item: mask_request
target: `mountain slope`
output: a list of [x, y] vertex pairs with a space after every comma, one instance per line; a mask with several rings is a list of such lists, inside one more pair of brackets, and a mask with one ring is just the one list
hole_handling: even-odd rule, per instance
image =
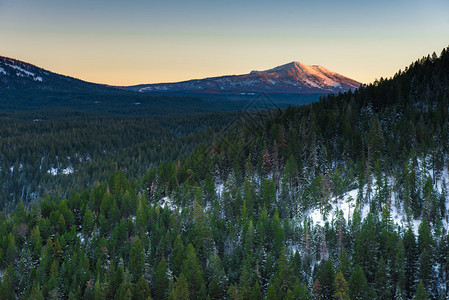
[[165, 95], [158, 96], [146, 94], [141, 94], [105, 85], [92, 83], [52, 72], [28, 63], [14, 59], [0, 56], [0, 111], [40, 112], [32, 118], [45, 118], [51, 114], [52, 118], [63, 116], [62, 111], [73, 113], [82, 112], [121, 115], [156, 115], [178, 113], [186, 114], [195, 112], [229, 110], [244, 107], [244, 102], [233, 107], [224, 102], [206, 106], [201, 99], [190, 97], [169, 96]]
[[32, 90], [61, 91], [75, 91], [100, 90], [113, 89], [104, 85], [103, 85], [86, 82], [75, 78], [54, 73], [25, 62], [10, 58], [0, 56], [0, 91], [13, 90], [17, 91], [34, 89]]
[[298, 62], [293, 62], [271, 69], [263, 71], [253, 71], [248, 74], [216, 77], [172, 83], [151, 84], [134, 86], [127, 88], [131, 90], [143, 92], [197, 92], [208, 93], [248, 93], [252, 92], [283, 93], [311, 94], [318, 93], [322, 94], [343, 92], [351, 89], [355, 89], [359, 87], [361, 83], [329, 70], [321, 66], [311, 66]]

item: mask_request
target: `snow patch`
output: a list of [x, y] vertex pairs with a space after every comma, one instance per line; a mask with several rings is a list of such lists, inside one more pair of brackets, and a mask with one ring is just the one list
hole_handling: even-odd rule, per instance
[[68, 166], [68, 167], [64, 169], [63, 168], [61, 172], [66, 175], [74, 173], [74, 168], [72, 166]]
[[80, 240], [81, 244], [84, 244], [85, 240], [84, 234], [80, 232], [76, 234], [78, 235], [77, 236]]
[[18, 76], [24, 77], [24, 75], [34, 77], [35, 75], [35, 74], [20, 67], [19, 66], [6, 63], [4, 64], [18, 71], [20, 71], [15, 74]]
[[172, 211], [174, 211], [178, 209], [177, 205], [174, 204], [171, 198], [167, 197], [163, 197], [160, 201], [159, 199], [159, 205], [165, 208], [167, 208]]
[[56, 168], [51, 167], [50, 170], [47, 171], [47, 173], [52, 174], [50, 175], [54, 176], [58, 174], [58, 169]]
[[46, 172], [54, 176], [55, 176], [59, 174], [68, 175], [74, 173], [74, 168], [71, 166], [69, 166], [65, 168], [60, 170], [57, 168], [52, 167]]
[[224, 185], [222, 182], [221, 184], [217, 184], [215, 188], [216, 192], [219, 198], [220, 196], [221, 198], [223, 191]]

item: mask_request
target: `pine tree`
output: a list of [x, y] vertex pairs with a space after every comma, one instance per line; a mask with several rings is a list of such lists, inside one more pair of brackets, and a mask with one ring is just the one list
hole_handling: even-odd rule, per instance
[[168, 299], [173, 300], [187, 300], [191, 299], [190, 296], [190, 290], [186, 279], [183, 273], [181, 273], [179, 277], [178, 277], [173, 289], [170, 294]]
[[418, 251], [416, 243], [414, 234], [410, 227], [405, 233], [403, 240], [405, 257], [404, 272], [404, 288], [405, 294], [408, 299], [413, 297], [416, 285], [416, 276], [418, 256]]
[[377, 268], [377, 262], [379, 247], [375, 219], [374, 215], [370, 213], [365, 220], [362, 226], [362, 228], [359, 234], [355, 240], [353, 248], [354, 252], [354, 262], [362, 267], [366, 273], [366, 277], [369, 282], [373, 282]]
[[190, 296], [191, 299], [204, 299], [206, 296], [206, 289], [204, 279], [201, 270], [200, 264], [196, 254], [196, 252], [192, 244], [189, 244], [186, 249], [185, 254], [185, 258], [181, 268], [181, 270], [185, 277], [188, 285], [189, 286]]
[[268, 287], [266, 295], [266, 300], [273, 300], [282, 299], [277, 295], [276, 291], [276, 287], [274, 285], [270, 284]]
[[178, 234], [176, 238], [173, 246], [173, 250], [170, 257], [170, 268], [172, 271], [174, 276], [177, 277], [181, 272], [181, 267], [185, 257], [185, 249], [180, 235]]
[[249, 299], [252, 300], [262, 300], [263, 298], [262, 292], [259, 285], [257, 281], [256, 282], [253, 287], [251, 291], [251, 293]]
[[168, 295], [169, 282], [168, 273], [168, 269], [166, 261], [164, 257], [162, 257], [162, 258], [157, 266], [156, 270], [154, 286], [154, 298], [157, 299], [166, 299]]
[[320, 269], [318, 273], [318, 276], [321, 287], [321, 291], [322, 299], [332, 299], [335, 293], [335, 278], [333, 266], [331, 260], [326, 260], [328, 261], [323, 261], [321, 262], [319, 267]]
[[92, 211], [88, 208], [87, 207], [83, 220], [83, 226], [82, 226], [85, 236], [90, 236], [92, 232], [94, 224], [94, 217]]
[[381, 257], [377, 271], [375, 279], [375, 288], [377, 296], [382, 299], [390, 299], [391, 297], [389, 282], [388, 278], [387, 269], [384, 259]]
[[349, 300], [349, 289], [348, 284], [342, 272], [343, 271], [339, 271], [336, 276], [335, 279], [335, 291], [334, 298], [338, 300]]
[[350, 277], [351, 274], [350, 261], [346, 252], [344, 248], [343, 247], [342, 252], [339, 258], [340, 264], [338, 270], [341, 271], [345, 279]]
[[428, 298], [428, 296], [423, 283], [421, 280], [417, 287], [415, 296], [412, 298], [415, 300], [427, 300]]
[[277, 288], [276, 290], [278, 297], [283, 298], [285, 297], [287, 290], [291, 287], [291, 283], [293, 282], [294, 277], [287, 257], [286, 248], [284, 247], [281, 252], [280, 256], [276, 262], [276, 272], [272, 281], [272, 285]]
[[301, 283], [298, 277], [297, 277], [295, 281], [295, 283], [293, 287], [292, 296], [293, 299], [301, 299], [308, 300], [312, 299], [312, 298], [308, 289], [305, 283]]
[[209, 282], [209, 296], [213, 299], [220, 299], [224, 297], [226, 293], [227, 287], [227, 279], [225, 271], [224, 271], [220, 257], [216, 254], [213, 254], [209, 259], [209, 263], [207, 273], [207, 282]]
[[419, 268], [418, 277], [421, 283], [423, 283], [426, 290], [428, 291], [432, 291], [434, 286], [434, 279], [433, 256], [431, 252], [427, 249], [429, 248], [424, 248], [419, 258]]
[[399, 239], [395, 260], [394, 268], [392, 270], [392, 276], [394, 284], [395, 284], [394, 289], [394, 294], [397, 298], [402, 297], [404, 292], [405, 292], [405, 251], [402, 239]]
[[145, 268], [145, 258], [144, 249], [142, 243], [142, 241], [137, 237], [132, 244], [130, 252], [130, 270], [134, 280], [137, 281], [143, 273]]
[[[133, 295], [134, 299], [138, 300], [139, 299], [148, 299], [146, 298], [150, 296], [150, 289], [147, 280], [142, 276], [141, 276], [136, 284]], [[154, 286], [157, 287], [157, 286], [158, 285]]]
[[35, 300], [44, 300], [44, 295], [43, 297], [42, 291], [40, 287], [39, 283], [35, 282], [33, 282], [32, 291], [31, 289], [30, 299]]
[[94, 293], [94, 300], [102, 300], [106, 299], [104, 293], [102, 286], [101, 286], [99, 281], [98, 280], [95, 282]]
[[350, 279], [349, 289], [350, 293], [351, 299], [358, 300], [366, 299], [368, 290], [368, 286], [366, 278], [364, 273], [361, 267], [357, 265], [356, 265]]

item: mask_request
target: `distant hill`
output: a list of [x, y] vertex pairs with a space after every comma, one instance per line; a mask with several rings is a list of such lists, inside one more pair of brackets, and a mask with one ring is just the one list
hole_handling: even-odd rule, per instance
[[100, 90], [104, 91], [114, 89], [105, 85], [91, 83], [67, 76], [54, 73], [25, 62], [10, 58], [0, 56], [0, 91], [11, 90], [17, 91], [24, 90], [60, 91], [65, 92], [84, 91]]
[[60, 111], [141, 115], [156, 115], [177, 113], [181, 114], [203, 112], [238, 110], [246, 109], [248, 103], [253, 102], [260, 92], [267, 93], [276, 106], [283, 107], [290, 105], [301, 105], [316, 101], [321, 95], [354, 89], [359, 86], [358, 82], [328, 70], [320, 66], [309, 66], [296, 62], [288, 64], [266, 71], [254, 71], [246, 75], [218, 77], [177, 83], [128, 87], [117, 87], [87, 82], [71, 77], [55, 73], [25, 62], [10, 58], [0, 56], [0, 111], [40, 111], [47, 115], [50, 111], [56, 112], [53, 116], [61, 116]]
[[298, 62], [292, 62], [287, 64], [264, 71], [253, 71], [248, 74], [216, 77], [172, 83], [146, 84], [128, 87], [129, 90], [144, 92], [163, 93], [172, 92], [215, 94], [240, 94], [257, 93], [262, 92], [276, 94], [323, 94], [344, 92], [350, 89], [354, 90], [360, 86], [359, 82], [329, 70], [321, 66], [311, 66]]

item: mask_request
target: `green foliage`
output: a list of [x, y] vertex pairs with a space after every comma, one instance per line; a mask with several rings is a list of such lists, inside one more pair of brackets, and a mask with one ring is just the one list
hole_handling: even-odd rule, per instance
[[154, 299], [166, 299], [168, 295], [169, 282], [168, 273], [168, 269], [166, 261], [164, 257], [162, 257], [162, 258], [158, 264], [156, 269], [155, 280], [154, 287], [155, 285], [154, 295]]
[[192, 244], [189, 244], [185, 251], [185, 258], [181, 268], [181, 271], [184, 275], [189, 288], [190, 299], [204, 299], [206, 295], [206, 289], [204, 279], [202, 274], [201, 269], [200, 263], [197, 257], [196, 252]]
[[335, 281], [334, 283], [335, 287], [335, 291], [334, 298], [340, 300], [345, 300], [349, 299], [349, 289], [348, 284], [342, 272], [340, 270], [335, 277]]
[[356, 265], [350, 279], [349, 287], [350, 289], [350, 293], [351, 299], [359, 300], [366, 299], [368, 294], [368, 286], [366, 278], [364, 273], [361, 267], [357, 265]]
[[420, 281], [420, 283], [418, 285], [415, 296], [412, 298], [415, 300], [426, 300], [428, 299], [428, 295], [424, 287], [424, 285], [422, 281]]
[[[247, 112], [253, 120], [264, 120], [257, 124], [240, 120], [225, 133], [221, 126], [205, 129], [240, 113], [200, 115], [179, 118], [120, 117], [114, 118], [85, 116], [49, 119], [38, 124], [16, 119], [25, 115], [5, 113], [0, 116], [0, 178], [3, 184], [0, 202], [23, 193], [23, 200], [11, 204], [0, 217], [0, 265], [1, 273], [0, 298], [129, 299], [212, 299], [333, 299], [445, 298], [442, 289], [449, 275], [447, 232], [445, 227], [447, 195], [444, 172], [449, 148], [443, 141], [449, 140], [449, 105], [446, 93], [449, 74], [449, 55], [446, 50], [440, 58], [422, 60], [389, 80], [381, 80], [356, 91], [322, 97], [318, 103], [268, 112]], [[351, 207], [348, 216], [330, 207], [353, 190], [359, 190], [356, 207]], [[315, 210], [329, 214], [323, 227], [304, 217]], [[49, 175], [50, 167], [74, 166], [75, 174]], [[392, 207], [406, 212], [408, 225], [393, 224], [396, 212]], [[33, 194], [37, 190], [49, 192], [46, 196]], [[421, 220], [417, 235], [412, 226]], [[211, 140], [210, 147], [197, 145]]]

